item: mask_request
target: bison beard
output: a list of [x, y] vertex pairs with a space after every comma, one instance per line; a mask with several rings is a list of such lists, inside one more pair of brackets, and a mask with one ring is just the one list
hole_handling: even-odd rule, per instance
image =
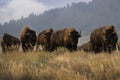
[[66, 47], [68, 50], [73, 51], [77, 49], [78, 38], [82, 36], [73, 28], [66, 28], [62, 30], [59, 30], [55, 32], [51, 35], [50, 46], [50, 51], [54, 51], [54, 50], [58, 48], [56, 47]]
[[91, 32], [90, 39], [91, 44], [92, 48], [92, 50], [96, 53], [102, 52], [102, 51], [106, 52], [110, 52], [109, 53], [114, 50], [116, 49], [116, 44], [118, 40], [118, 36], [115, 30], [113, 25], [109, 25], [111, 26], [106, 26], [96, 29], [95, 30]]
[[21, 39], [22, 47], [22, 48], [24, 52], [29, 50], [33, 50], [36, 42], [36, 37], [37, 39], [36, 34], [36, 32], [28, 27], [24, 27], [21, 32], [20, 39]]

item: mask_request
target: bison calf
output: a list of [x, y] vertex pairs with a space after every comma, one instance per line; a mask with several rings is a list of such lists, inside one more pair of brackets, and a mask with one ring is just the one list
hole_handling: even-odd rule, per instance
[[90, 41], [80, 46], [78, 46], [78, 50], [83, 50], [85, 52], [91, 52], [92, 50], [91, 44]]

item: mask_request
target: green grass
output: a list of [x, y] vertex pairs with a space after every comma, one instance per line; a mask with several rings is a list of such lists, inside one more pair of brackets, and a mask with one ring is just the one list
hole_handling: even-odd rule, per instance
[[58, 50], [51, 53], [42, 51], [36, 52], [25, 52], [27, 53], [21, 52], [13, 52], [6, 54], [0, 54], [0, 80], [120, 80], [120, 52], [115, 52], [111, 54], [105, 53], [96, 54], [90, 53], [86, 53], [82, 51], [80, 51], [70, 52], [63, 48], [58, 49]]

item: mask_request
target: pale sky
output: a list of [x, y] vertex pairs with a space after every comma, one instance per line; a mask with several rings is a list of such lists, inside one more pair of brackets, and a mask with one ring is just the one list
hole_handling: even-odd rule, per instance
[[0, 0], [0, 23], [3, 24], [6, 22], [9, 22], [11, 18], [12, 19], [16, 20], [19, 19], [23, 16], [23, 17], [27, 17], [32, 13], [36, 14], [40, 14], [44, 12], [46, 10], [48, 10], [52, 8], [61, 7], [65, 6], [69, 3], [70, 4], [74, 2], [75, 3], [83, 1], [81, 2], [88, 2], [92, 0]]

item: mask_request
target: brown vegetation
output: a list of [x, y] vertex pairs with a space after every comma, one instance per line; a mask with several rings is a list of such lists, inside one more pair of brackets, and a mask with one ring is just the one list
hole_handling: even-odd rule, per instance
[[42, 51], [38, 52], [25, 52], [27, 53], [19, 52], [14, 52], [10, 54], [0, 54], [0, 79], [3, 80], [119, 80], [120, 78], [120, 52], [115, 52], [111, 54], [106, 53], [96, 54], [91, 53], [87, 53], [80, 51], [70, 52], [67, 50], [63, 48], [61, 48], [51, 53]]

